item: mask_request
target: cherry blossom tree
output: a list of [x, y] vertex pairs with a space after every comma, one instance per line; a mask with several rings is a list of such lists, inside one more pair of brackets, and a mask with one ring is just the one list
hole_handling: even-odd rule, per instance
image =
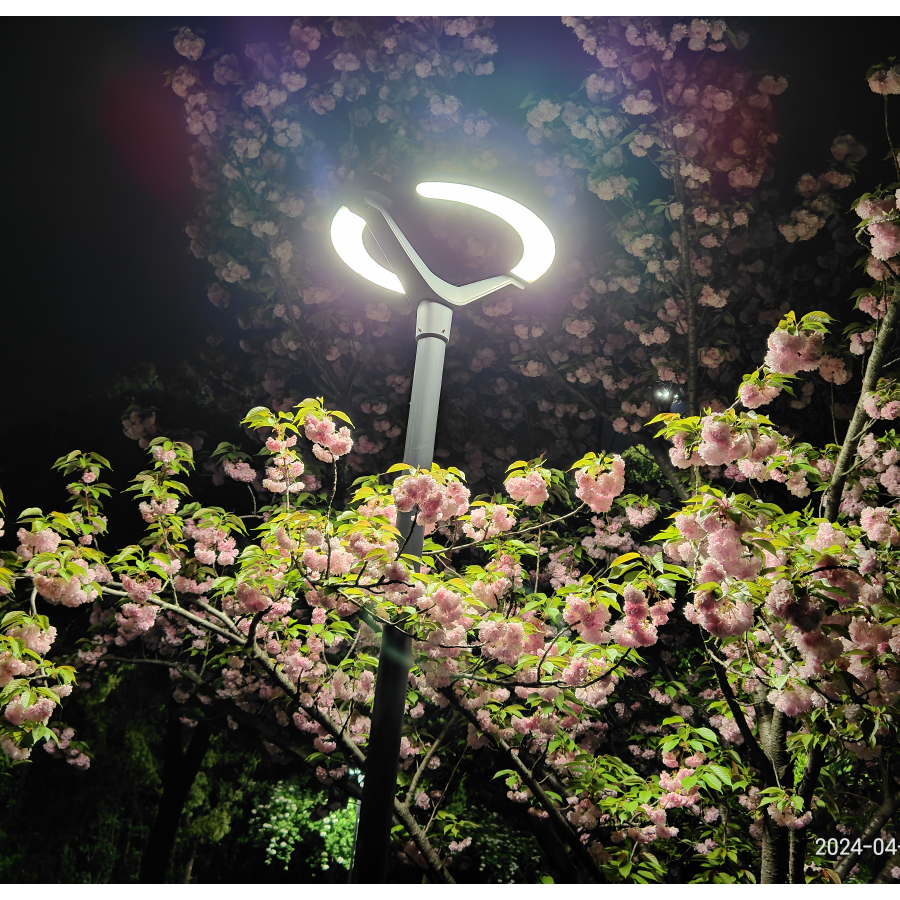
[[[182, 28], [175, 47], [189, 61], [170, 77], [198, 140], [194, 176], [209, 201], [191, 230], [196, 252], [217, 267], [212, 302], [224, 307], [235, 284], [256, 297], [245, 319], [260, 382], [248, 389], [222, 355], [209, 357], [244, 400], [270, 395], [243, 418], [250, 448], [220, 444], [212, 463], [223, 476], [249, 485], [246, 510], [203, 507], [190, 500], [191, 446], [147, 434], [151, 465], [132, 482], [147, 536], [134, 546], [101, 553], [104, 458], [75, 451], [56, 463], [69, 482], [70, 513], [27, 510], [2, 577], [10, 603], [30, 596], [31, 610], [4, 621], [4, 751], [23, 760], [37, 741], [79, 765], [66, 730], [51, 741], [49, 721], [68, 670], [45, 662], [53, 634], [34, 604], [91, 606], [91, 631], [73, 663], [83, 683], [118, 665], [165, 665], [177, 700], [199, 730], [214, 709], [302, 762], [324, 783], [357, 798], [366, 760], [379, 630], [390, 622], [411, 634], [414, 650], [395, 810], [402, 858], [445, 883], [480, 828], [444, 806], [459, 769], [486, 758], [491, 788], [528, 811], [566, 881], [798, 882], [880, 878], [885, 858], [863, 852], [875, 836], [894, 855], [887, 826], [899, 805], [897, 755], [900, 442], [891, 424], [900, 411], [896, 364], [900, 278], [900, 196], [897, 182], [863, 196], [855, 206], [867, 284], [840, 308], [806, 308], [802, 291], [789, 290], [789, 251], [826, 229], [841, 236], [833, 192], [850, 186], [861, 150], [849, 135], [835, 142], [831, 169], [799, 179], [800, 206], [779, 218], [755, 192], [770, 165], [771, 101], [787, 85], [773, 74], [751, 78], [729, 55], [744, 39], [721, 22], [566, 21], [600, 68], [585, 80], [585, 102], [534, 99], [525, 105], [536, 173], [563, 203], [585, 189], [610, 207], [617, 248], [568, 260], [570, 294], [546, 320], [523, 314], [503, 295], [470, 316], [460, 333], [491, 335], [465, 349], [466, 369], [449, 367], [452, 385], [472, 385], [462, 374], [503, 361], [540, 388], [516, 409], [543, 411], [555, 461], [505, 448], [503, 492], [470, 493], [490, 468], [473, 448], [453, 446], [430, 471], [367, 464], [389, 454], [408, 377], [378, 344], [406, 324], [400, 312], [371, 303], [364, 322], [319, 260], [330, 197], [363, 155], [356, 129], [385, 126], [368, 144], [368, 171], [391, 175], [420, 154], [483, 170], [499, 157], [485, 143], [492, 123], [443, 90], [453, 79], [489, 75], [495, 47], [485, 20], [402, 20], [379, 32], [345, 19], [332, 22], [331, 80], [310, 85], [310, 55], [328, 48], [322, 29], [297, 20], [283, 49], [249, 44], [246, 63], [229, 53], [203, 61], [203, 39]], [[592, 417], [639, 435], [679, 496], [676, 507], [625, 490], [629, 461], [600, 447]], [[799, 439], [789, 417], [835, 386], [848, 407], [843, 437], [813, 445]], [[336, 111], [344, 103], [350, 136], [333, 160], [301, 122]], [[646, 204], [627, 174], [626, 151], [673, 183], [670, 197]], [[412, 513], [428, 535], [420, 561], [406, 555], [396, 514]], [[869, 86], [888, 103], [899, 82], [892, 62], [869, 73]], [[324, 396], [296, 401], [288, 382], [302, 364]], [[832, 287], [849, 251], [823, 262], [821, 279]], [[660, 384], [684, 393], [684, 416], [661, 401]], [[574, 428], [547, 398], [572, 397]], [[836, 831], [849, 839], [839, 861], [827, 846]], [[287, 175], [289, 161], [311, 177], [302, 190]], [[364, 394], [381, 377], [397, 398]], [[291, 241], [288, 222], [298, 218], [310, 239]], [[473, 387], [470, 403], [490, 418], [490, 406]], [[567, 472], [553, 464], [563, 450], [576, 459]], [[864, 317], [840, 330], [835, 314]], [[455, 225], [434, 225], [453, 244]]]
[[[366, 455], [385, 467], [400, 455], [410, 371], [409, 311], [336, 265], [327, 234], [332, 215], [352, 182], [375, 176], [401, 183], [420, 171], [444, 171], [495, 187], [513, 181], [558, 224], [559, 274], [517, 299], [511, 289], [457, 313], [447, 360], [447, 390], [437, 448], [438, 459], [448, 458], [452, 436], [478, 415], [485, 439], [465, 447], [469, 477], [496, 481], [517, 452], [563, 461], [572, 450], [587, 452], [601, 422], [644, 444], [683, 500], [685, 492], [662, 443], [641, 425], [681, 396], [695, 414], [701, 403], [724, 404], [767, 333], [786, 311], [786, 291], [800, 313], [837, 291], [850, 266], [852, 234], [833, 213], [865, 149], [848, 134], [834, 141], [832, 167], [799, 180], [804, 203], [785, 220], [764, 188], [777, 135], [771, 102], [788, 87], [784, 77], [751, 75], [738, 58], [747, 37], [722, 22], [670, 23], [564, 20], [599, 67], [583, 84], [578, 101], [526, 100], [526, 141], [460, 98], [478, 95], [471, 82], [490, 75], [497, 48], [487, 19], [401, 19], [384, 30], [352, 20], [295, 24], [280, 50], [248, 43], [244, 56], [197, 56], [200, 37], [175, 45], [188, 61], [169, 76], [198, 142], [191, 157], [195, 182], [204, 198], [188, 230], [192, 251], [216, 268], [208, 299], [221, 309], [240, 298], [246, 367], [212, 334], [207, 357], [239, 414], [249, 398], [287, 409], [304, 386], [354, 414], [363, 430], [347, 463], [362, 474]], [[495, 274], [510, 251], [508, 238], [480, 222], [439, 211], [427, 219], [427, 235], [477, 278]], [[628, 172], [640, 160], [673, 183], [673, 198], [648, 202]], [[812, 280], [793, 251], [822, 230], [833, 239], [831, 252], [820, 254]], [[611, 240], [590, 240], [606, 223], [612, 230]]]

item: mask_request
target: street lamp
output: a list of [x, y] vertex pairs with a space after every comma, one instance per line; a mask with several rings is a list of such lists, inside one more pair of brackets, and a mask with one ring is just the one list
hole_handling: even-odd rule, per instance
[[[518, 233], [523, 243], [523, 256], [510, 273], [461, 286], [446, 283], [428, 269], [388, 211], [393, 201], [377, 191], [365, 191], [363, 217], [342, 206], [332, 220], [331, 239], [338, 254], [349, 267], [368, 280], [388, 290], [405, 295], [416, 307], [416, 355], [403, 463], [428, 470], [432, 465], [445, 350], [450, 334], [453, 307], [462, 307], [511, 284], [521, 290], [547, 272], [555, 257], [555, 243], [549, 228], [534, 212], [508, 197], [469, 185], [440, 182], [422, 182], [415, 189], [421, 197], [464, 203], [500, 217]], [[411, 639], [392, 624], [383, 629], [379, 664], [376, 679], [372, 723], [351, 877], [352, 883], [382, 883], [385, 879], [404, 710], [411, 657]], [[412, 513], [397, 517], [401, 534], [407, 538], [406, 553], [421, 557], [424, 540], [423, 527], [414, 524]], [[367, 225], [391, 267], [387, 269], [370, 256], [362, 239]], [[392, 246], [384, 225], [388, 226], [402, 251]]]

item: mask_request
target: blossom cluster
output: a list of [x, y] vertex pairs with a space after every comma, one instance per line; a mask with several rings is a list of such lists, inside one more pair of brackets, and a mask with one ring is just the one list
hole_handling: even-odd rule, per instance
[[[72, 693], [73, 670], [56, 665], [46, 658], [57, 636], [57, 629], [49, 624], [46, 617], [14, 613], [4, 617], [5, 626], [0, 635], [0, 683], [2, 718], [0, 722], [0, 750], [15, 763], [28, 759], [35, 744], [43, 737], [53, 742], [63, 756], [69, 740], [63, 741], [46, 726], [61, 701]], [[66, 757], [71, 764], [84, 768], [90, 765], [89, 757], [81, 751], [80, 742]], [[73, 737], [74, 731], [68, 728], [68, 738]]]
[[416, 523], [425, 529], [426, 534], [431, 533], [437, 524], [464, 515], [469, 507], [470, 492], [460, 479], [451, 473], [436, 478], [425, 470], [398, 477], [391, 492], [397, 511], [407, 513], [416, 510]]

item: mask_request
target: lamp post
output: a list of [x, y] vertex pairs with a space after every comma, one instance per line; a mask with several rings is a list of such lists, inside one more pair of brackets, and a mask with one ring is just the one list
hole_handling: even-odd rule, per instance
[[[406, 295], [416, 309], [416, 354], [403, 463], [430, 470], [433, 458], [445, 349], [450, 337], [453, 307], [462, 307], [509, 285], [522, 289], [545, 273], [555, 257], [555, 241], [545, 223], [535, 213], [508, 197], [473, 186], [440, 182], [423, 182], [415, 189], [421, 197], [459, 202], [498, 215], [520, 235], [524, 249], [522, 258], [510, 273], [462, 286], [451, 285], [430, 272], [388, 211], [393, 201], [377, 191], [364, 192], [360, 216], [343, 206], [334, 217], [331, 228], [332, 241], [339, 256], [352, 270], [385, 289]], [[351, 883], [383, 883], [385, 879], [404, 710], [411, 657], [411, 638], [394, 625], [383, 628], [379, 664], [376, 677], [373, 714], [351, 876]], [[398, 516], [398, 529], [407, 540], [405, 550], [411, 556], [422, 556], [424, 529], [415, 524], [412, 513]], [[363, 233], [368, 225], [392, 270], [385, 269], [368, 254], [363, 242]]]

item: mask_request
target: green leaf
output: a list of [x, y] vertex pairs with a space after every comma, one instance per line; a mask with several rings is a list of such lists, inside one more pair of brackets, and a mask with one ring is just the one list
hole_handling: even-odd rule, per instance
[[717, 764], [708, 764], [707, 768], [713, 772], [721, 782], [730, 786], [732, 783], [731, 772], [724, 766]]
[[507, 473], [514, 471], [521, 468], [527, 468], [528, 464], [527, 462], [519, 460], [511, 464], [507, 469]]
[[[701, 773], [699, 777], [712, 789], [718, 791], [722, 791], [722, 782], [712, 772], [706, 771]], [[683, 780], [687, 782], [687, 779]]]
[[641, 554], [634, 552], [629, 552], [618, 557], [610, 563], [610, 568], [614, 567], [628, 561], [641, 558]]
[[339, 419], [348, 423], [352, 427], [354, 427], [352, 422], [350, 418], [343, 412], [334, 410], [330, 412], [331, 416]]

